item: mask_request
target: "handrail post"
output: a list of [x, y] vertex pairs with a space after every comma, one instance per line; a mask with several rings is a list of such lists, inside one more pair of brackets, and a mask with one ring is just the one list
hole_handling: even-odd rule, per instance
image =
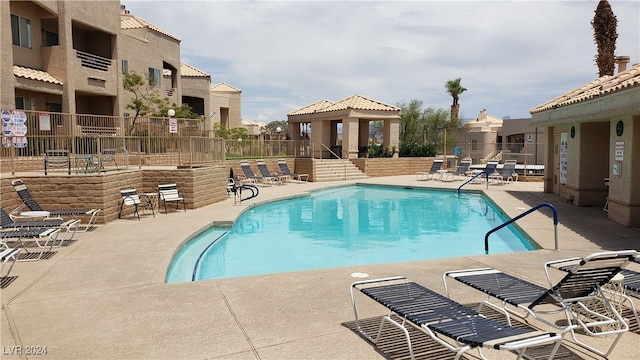
[[542, 207], [548, 207], [552, 209], [553, 215], [554, 227], [555, 247], [555, 251], [559, 251], [558, 240], [558, 231], [557, 233], [558, 216], [557, 211], [554, 205], [545, 202], [538, 205], [509, 220], [487, 232], [484, 239], [485, 243], [485, 254], [488, 254], [489, 250], [488, 239], [490, 234], [508, 225], [525, 216]]

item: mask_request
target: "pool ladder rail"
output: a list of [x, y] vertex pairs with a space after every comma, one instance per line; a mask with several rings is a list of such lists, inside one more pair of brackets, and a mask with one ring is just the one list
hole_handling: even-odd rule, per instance
[[558, 241], [558, 233], [557, 229], [558, 221], [558, 215], [557, 210], [554, 205], [545, 202], [537, 205], [532, 208], [513, 218], [494, 228], [487, 232], [484, 239], [485, 247], [485, 254], [489, 254], [489, 245], [488, 241], [489, 235], [498, 230], [537, 210], [542, 207], [548, 207], [552, 209], [553, 215], [554, 228], [555, 244], [555, 249], [557, 252], [559, 248]]

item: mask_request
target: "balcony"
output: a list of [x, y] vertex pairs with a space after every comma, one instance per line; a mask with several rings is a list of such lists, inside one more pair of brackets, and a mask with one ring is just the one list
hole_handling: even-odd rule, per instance
[[76, 51], [76, 57], [80, 60], [81, 66], [97, 70], [104, 71], [108, 71], [110, 66], [111, 66], [112, 60], [107, 58], [77, 50]]

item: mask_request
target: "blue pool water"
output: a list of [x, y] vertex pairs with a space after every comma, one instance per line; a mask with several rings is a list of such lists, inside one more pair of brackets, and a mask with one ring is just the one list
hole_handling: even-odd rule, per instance
[[[455, 192], [426, 189], [412, 189], [393, 187], [354, 185], [312, 192], [310, 196], [278, 201], [255, 207], [242, 214], [231, 229], [211, 229], [190, 241], [176, 254], [167, 276], [167, 283], [265, 274], [355, 265], [423, 260], [484, 254], [484, 235], [493, 228], [507, 220], [496, 207], [480, 194], [463, 193], [459, 196]], [[499, 253], [531, 250], [537, 248], [512, 226], [508, 226], [490, 235], [490, 253]]]

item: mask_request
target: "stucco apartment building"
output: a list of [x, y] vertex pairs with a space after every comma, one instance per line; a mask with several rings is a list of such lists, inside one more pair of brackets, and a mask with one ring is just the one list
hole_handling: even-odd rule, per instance
[[215, 123], [221, 121], [228, 127], [241, 127], [240, 102], [240, 91], [228, 85], [221, 91], [211, 87], [211, 76], [187, 64], [182, 64], [180, 57], [180, 39], [128, 11], [119, 1], [81, 1], [43, 0], [39, 1], [0, 1], [1, 22], [0, 81], [0, 105], [2, 109], [20, 109], [61, 113], [103, 115], [125, 117], [132, 111], [125, 108], [133, 96], [122, 88], [122, 73], [133, 70], [152, 79], [161, 96], [178, 105], [187, 104], [205, 119], [206, 129], [211, 129]]

